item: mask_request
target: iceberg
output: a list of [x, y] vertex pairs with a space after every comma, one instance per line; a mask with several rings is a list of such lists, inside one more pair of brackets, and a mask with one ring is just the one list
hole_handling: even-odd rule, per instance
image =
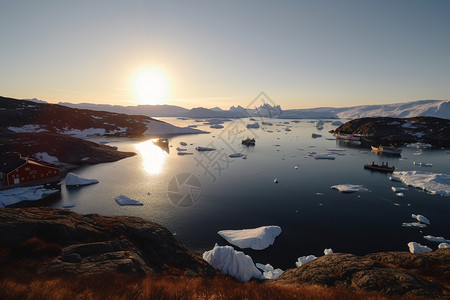
[[66, 186], [77, 186], [93, 184], [99, 183], [99, 181], [95, 179], [87, 179], [79, 176], [73, 173], [68, 173], [66, 176], [65, 182]]
[[392, 191], [396, 193], [403, 191], [409, 190], [407, 188], [399, 187], [391, 187]]
[[432, 194], [436, 194], [446, 196], [450, 196], [450, 175], [444, 174], [435, 173], [419, 171], [397, 171], [393, 173], [397, 177], [401, 179], [404, 184], [418, 188], [428, 192]]
[[426, 226], [428, 225], [417, 222], [412, 222], [410, 223], [402, 223], [402, 226], [405, 227], [412, 227], [423, 228], [428, 227]]
[[426, 163], [418, 162], [414, 161], [413, 164], [413, 165], [417, 165], [423, 167], [432, 167], [432, 164], [430, 163]]
[[240, 157], [244, 157], [245, 155], [246, 154], [238, 153], [232, 153], [234, 154], [230, 154], [229, 157], [234, 158]]
[[340, 192], [345, 193], [362, 192], [366, 192], [369, 190], [361, 185], [343, 184], [339, 185], [337, 185], [331, 186], [331, 188], [339, 191]]
[[205, 133], [207, 132], [196, 129], [188, 127], [178, 127], [171, 124], [159, 121], [153, 120], [149, 121], [148, 120], [147, 129], [144, 133], [144, 135], [159, 135], [182, 134], [192, 134]]
[[194, 153], [190, 152], [184, 152], [180, 151], [176, 153], [181, 156], [187, 155], [191, 155]]
[[275, 279], [279, 277], [284, 271], [278, 268], [276, 269], [274, 269], [272, 265], [268, 264], [264, 265], [259, 263], [256, 263], [256, 267], [264, 272], [260, 278], [261, 279]]
[[299, 257], [296, 263], [295, 263], [297, 267], [299, 267], [317, 258], [313, 255], [309, 255], [307, 256], [303, 256]]
[[438, 245], [438, 249], [446, 248], [450, 248], [450, 244], [446, 243], [442, 243]]
[[234, 250], [231, 246], [218, 246], [216, 243], [212, 250], [206, 251], [203, 254], [203, 259], [206, 261], [214, 268], [221, 271], [222, 274], [229, 275], [238, 280], [239, 281], [244, 282], [248, 281], [252, 278], [259, 278], [263, 275], [256, 267], [251, 257], [242, 253], [244, 252]]
[[247, 124], [247, 126], [245, 127], [250, 128], [259, 128], [259, 124], [260, 123], [256, 122], [252, 124]]
[[133, 199], [129, 198], [128, 197], [123, 195], [119, 195], [114, 199], [118, 204], [122, 206], [127, 205], [143, 205], [143, 203]]
[[231, 244], [236, 246], [242, 249], [249, 248], [256, 250], [262, 250], [268, 247], [273, 244], [276, 237], [280, 234], [282, 230], [279, 226], [264, 226], [252, 229], [232, 230], [222, 230], [217, 233], [221, 236]]
[[430, 223], [430, 221], [424, 216], [419, 214], [419, 215], [412, 214], [412, 218], [414, 218], [418, 220], [419, 222], [424, 223], [429, 225]]
[[399, 177], [391, 176], [390, 175], [389, 180], [398, 182], [402, 182], [400, 178]]
[[52, 194], [59, 192], [57, 189], [47, 189], [42, 185], [37, 185], [39, 186], [22, 187], [4, 190], [0, 191], [0, 208], [15, 204], [24, 201], [33, 201], [42, 199]]
[[180, 142], [180, 145], [183, 146], [187, 146], [187, 143], [185, 142]]
[[335, 160], [335, 156], [326, 154], [319, 154], [317, 155], [313, 155], [314, 159], [320, 159]]
[[324, 255], [328, 255], [333, 254], [333, 250], [330, 248], [326, 249], [324, 249]]
[[178, 147], [175, 149], [178, 151], [187, 151], [187, 149]]
[[414, 242], [410, 242], [408, 243], [409, 251], [412, 253], [423, 253], [432, 252], [432, 249], [426, 246], [424, 246], [418, 243]]
[[428, 241], [440, 243], [450, 243], [450, 240], [448, 240], [442, 237], [438, 237], [430, 235], [427, 235], [423, 237], [428, 240]]
[[200, 146], [195, 148], [197, 151], [213, 151], [217, 150], [215, 148], [201, 147]]

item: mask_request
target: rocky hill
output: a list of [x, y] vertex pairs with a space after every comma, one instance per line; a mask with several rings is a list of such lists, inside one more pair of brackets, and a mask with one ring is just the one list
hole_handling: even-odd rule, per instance
[[348, 134], [356, 133], [364, 135], [363, 142], [375, 145], [401, 145], [418, 142], [427, 143], [437, 147], [450, 147], [450, 120], [438, 118], [430, 117], [398, 118], [379, 117], [377, 118], [363, 118], [357, 119], [347, 122], [336, 129], [335, 132], [339, 133]]
[[[155, 223], [134, 217], [107, 217], [94, 214], [82, 215], [70, 211], [45, 208], [2, 208], [0, 212], [0, 280], [6, 276], [13, 277], [17, 274], [36, 274], [31, 276], [42, 276], [50, 274], [61, 276], [68, 274], [74, 275], [114, 273], [150, 275], [162, 278], [169, 276], [171, 282], [175, 276], [199, 277], [206, 279], [215, 277], [214, 285], [226, 284], [230, 280], [218, 273], [198, 255], [192, 253], [176, 240], [168, 230]], [[282, 276], [275, 280], [259, 282], [259, 289], [269, 291], [284, 291], [287, 285], [295, 288], [291, 290], [306, 289], [310, 286], [334, 287], [356, 292], [373, 291], [387, 295], [423, 296], [432, 299], [450, 299], [450, 249], [441, 249], [431, 253], [421, 254], [413, 254], [405, 252], [391, 252], [371, 254], [361, 257], [350, 254], [332, 254], [321, 257], [298, 268], [286, 270]], [[201, 286], [213, 283], [203, 281]], [[247, 286], [242, 284], [242, 290]]]

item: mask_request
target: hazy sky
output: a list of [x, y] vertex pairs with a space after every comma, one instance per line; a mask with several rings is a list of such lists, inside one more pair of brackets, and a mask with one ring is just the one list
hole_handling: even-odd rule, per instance
[[156, 69], [167, 86], [165, 103], [192, 107], [203, 106], [208, 107], [219, 106], [223, 108], [239, 104], [247, 106], [262, 90], [284, 108], [303, 108], [325, 106], [345, 106], [402, 102], [423, 99], [448, 99], [450, 94], [450, 0], [371, 0], [251, 1], [243, 0], [167, 1], [111, 0], [67, 1], [63, 0], [45, 1], [0, 0], [0, 95], [18, 98], [37, 98], [53, 102], [63, 101], [120, 104], [136, 104], [136, 75], [144, 69]]

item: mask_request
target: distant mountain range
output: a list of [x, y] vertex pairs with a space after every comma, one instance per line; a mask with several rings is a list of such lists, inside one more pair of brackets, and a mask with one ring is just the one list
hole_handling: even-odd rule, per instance
[[410, 102], [381, 105], [365, 105], [339, 108], [333, 107], [323, 107], [307, 109], [295, 109], [283, 110], [280, 105], [273, 106], [266, 103], [254, 108], [245, 108], [241, 106], [233, 106], [226, 110], [215, 107], [210, 109], [201, 107], [190, 109], [172, 105], [149, 105], [127, 106], [96, 104], [84, 103], [76, 104], [61, 102], [58, 104], [70, 107], [104, 111], [134, 115], [143, 115], [151, 117], [178, 117], [201, 118], [231, 118], [254, 117], [263, 117], [287, 119], [353, 119], [365, 117], [390, 117], [407, 118], [419, 116], [429, 116], [450, 119], [450, 100], [420, 100]]

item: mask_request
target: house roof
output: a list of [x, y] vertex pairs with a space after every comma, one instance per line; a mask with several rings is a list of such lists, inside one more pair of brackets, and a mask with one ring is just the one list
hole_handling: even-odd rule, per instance
[[8, 173], [12, 171], [25, 164], [26, 162], [26, 160], [21, 158], [15, 158], [11, 159], [11, 158], [7, 160], [0, 160], [0, 172], [3, 173]]

